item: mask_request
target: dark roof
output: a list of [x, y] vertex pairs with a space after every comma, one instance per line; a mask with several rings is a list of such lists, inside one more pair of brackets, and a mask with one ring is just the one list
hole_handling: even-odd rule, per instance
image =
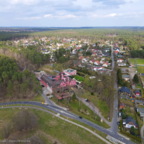
[[135, 120], [131, 117], [127, 117], [126, 120], [125, 118], [126, 124], [131, 123], [133, 123], [136, 127], [137, 125], [137, 124]]
[[63, 80], [56, 80], [51, 77], [44, 75], [42, 75], [41, 79], [46, 82], [49, 86], [56, 87], [54, 86], [59, 86], [62, 81]]
[[131, 93], [130, 89], [126, 87], [121, 87], [123, 88], [119, 89], [119, 92], [125, 92], [129, 94], [131, 94]]
[[137, 93], [140, 93], [140, 90], [136, 90], [133, 92]]

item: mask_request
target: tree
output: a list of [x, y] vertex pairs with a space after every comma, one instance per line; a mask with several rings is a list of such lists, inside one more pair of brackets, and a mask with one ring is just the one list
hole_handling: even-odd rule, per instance
[[138, 84], [139, 82], [139, 78], [137, 74], [135, 74], [133, 80], [134, 83]]
[[118, 84], [122, 86], [123, 86], [124, 80], [123, 82], [121, 70], [119, 68], [117, 71], [117, 76]]

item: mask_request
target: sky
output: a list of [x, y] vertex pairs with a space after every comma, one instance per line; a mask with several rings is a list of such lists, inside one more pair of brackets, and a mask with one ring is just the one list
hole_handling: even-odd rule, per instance
[[32, 27], [30, 26], [39, 27], [81, 27], [90, 26], [94, 27], [99, 26], [144, 26], [144, 0], [0, 0], [0, 26], [8, 27], [9, 26], [18, 26], [25, 27], [25, 26]]

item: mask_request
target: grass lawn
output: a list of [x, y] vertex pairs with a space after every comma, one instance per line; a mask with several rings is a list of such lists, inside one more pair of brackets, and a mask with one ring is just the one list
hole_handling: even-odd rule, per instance
[[76, 75], [77, 76], [74, 76], [75, 79], [81, 82], [85, 81], [84, 80], [84, 77]]
[[103, 116], [107, 119], [109, 117], [110, 109], [107, 104], [99, 99], [96, 95], [92, 95], [88, 92], [85, 92], [82, 96], [83, 98], [88, 99], [97, 107], [98, 107]]
[[130, 100], [124, 99], [120, 99], [120, 102], [125, 104], [126, 105], [133, 107], [134, 105], [132, 101]]
[[29, 101], [33, 101], [44, 102], [45, 101], [43, 97], [40, 95], [38, 95], [34, 97]]
[[144, 64], [144, 59], [134, 58], [130, 58], [129, 61], [131, 64]]
[[137, 69], [139, 73], [144, 73], [144, 66], [137, 66]]
[[13, 116], [15, 114], [20, 110], [16, 109], [18, 110], [8, 109], [0, 109], [0, 128], [2, 128], [2, 126], [8, 122]]
[[130, 107], [126, 106], [125, 111], [127, 115], [135, 119], [136, 119], [135, 115], [135, 111], [133, 107]]
[[[38, 135], [45, 143], [46, 144], [55, 144], [53, 143], [62, 144], [94, 144], [92, 143], [104, 144], [104, 142], [99, 139], [95, 136], [83, 129], [71, 124], [64, 121], [56, 117], [44, 112], [42, 112], [38, 110], [30, 110], [32, 111], [37, 115], [39, 124], [37, 129], [33, 131], [27, 132], [22, 132], [20, 137], [25, 139], [30, 137], [33, 135]], [[18, 109], [0, 109], [0, 128], [5, 124], [12, 118], [14, 114], [20, 110]]]

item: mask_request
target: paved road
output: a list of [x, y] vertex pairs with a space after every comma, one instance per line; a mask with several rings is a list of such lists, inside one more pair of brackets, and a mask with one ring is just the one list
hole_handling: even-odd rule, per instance
[[[94, 128], [98, 130], [119, 140], [126, 144], [134, 144], [133, 142], [129, 141], [116, 133], [106, 129], [88, 120], [83, 118], [79, 118], [79, 116], [68, 111], [65, 111], [65, 110], [55, 106], [48, 105], [44, 105], [38, 102], [28, 101], [24, 101], [20, 102], [12, 102], [0, 103], [0, 107], [3, 108], [3, 106], [6, 106], [18, 104], [23, 104], [36, 106], [40, 106], [41, 108], [45, 108], [54, 112], [59, 113], [64, 116], [77, 120]], [[20, 105], [19, 107], [21, 107]], [[44, 111], [46, 111], [45, 109]]]
[[[117, 118], [118, 120], [118, 92], [117, 94], [118, 91], [117, 80], [116, 76], [117, 78], [116, 74], [116, 72], [114, 78], [115, 76], [114, 86], [114, 90], [115, 88], [116, 92], [114, 96], [113, 112], [113, 115], [112, 122], [110, 130], [115, 133], [119, 132], [118, 131]], [[112, 66], [112, 70], [114, 70], [115, 66], [114, 55], [113, 50], [113, 46], [111, 49]]]
[[142, 144], [144, 144], [144, 125], [142, 126], [140, 131], [141, 135]]
[[118, 92], [117, 87], [117, 82], [115, 81], [114, 87], [116, 91], [115, 95], [114, 96], [113, 112], [113, 118], [112, 119], [111, 130], [116, 133], [118, 132], [118, 127], [117, 123], [118, 115], [118, 95], [117, 90]]
[[114, 58], [113, 47], [111, 47], [111, 53], [112, 65], [112, 72], [114, 70], [115, 64]]

